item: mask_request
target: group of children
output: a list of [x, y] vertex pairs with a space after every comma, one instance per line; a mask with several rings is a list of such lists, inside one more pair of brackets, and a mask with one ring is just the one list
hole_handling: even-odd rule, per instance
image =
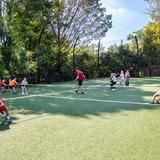
[[[121, 71], [119, 77], [119, 86], [123, 87], [124, 86], [129, 86], [129, 81], [131, 76], [130, 75], [129, 71], [127, 70], [124, 74], [124, 71]], [[117, 77], [116, 79], [117, 75], [117, 74], [113, 72], [112, 74], [111, 72], [110, 79], [110, 85], [112, 90], [115, 90], [116, 89]], [[160, 91], [157, 91], [152, 97], [151, 103], [153, 104], [158, 103], [159, 105], [160, 101]]]
[[[126, 70], [125, 74], [123, 70], [122, 70], [119, 75], [113, 72], [111, 73], [110, 78], [110, 85], [112, 90], [114, 91], [116, 88], [117, 80], [117, 76], [119, 80], [119, 85], [120, 87], [129, 86], [129, 81], [131, 77], [129, 72], [130, 71]], [[85, 77], [84, 73], [77, 68], [76, 71], [75, 76], [76, 74], [76, 79], [74, 79], [78, 81], [78, 86], [76, 90], [75, 91], [76, 93], [80, 93], [84, 94], [83, 81], [84, 79], [85, 81]], [[160, 91], [157, 92], [153, 95], [151, 103], [159, 103], [160, 101]]]
[[0, 81], [0, 88], [2, 92], [3, 93], [1, 94], [6, 93], [7, 89], [12, 89], [13, 92], [11, 93], [16, 94], [16, 90], [15, 86], [18, 85], [22, 86], [21, 87], [22, 93], [22, 95], [27, 94], [28, 94], [27, 88], [28, 84], [26, 77], [24, 77], [24, 78], [20, 84], [17, 82], [16, 78], [13, 78], [11, 81], [10, 79], [8, 84], [5, 83], [5, 80]]
[[[19, 85], [17, 81], [16, 82], [16, 78], [13, 79], [8, 81], [10, 82], [7, 84], [6, 85], [5, 80], [0, 81], [0, 87], [2, 91], [2, 93], [6, 93], [6, 89], [12, 89], [14, 94], [16, 94], [16, 90], [15, 85]], [[4, 103], [1, 97], [0, 100], [0, 112], [4, 118], [3, 122], [2, 123], [3, 125], [6, 121], [8, 123], [12, 123], [12, 120], [9, 114], [8, 108]], [[24, 78], [20, 84], [22, 92], [22, 95], [28, 94], [27, 88], [28, 84], [26, 77], [24, 77]]]
[[[110, 78], [110, 85], [112, 90], [114, 90], [116, 89], [117, 77], [119, 78], [119, 85], [123, 87], [124, 86], [129, 86], [130, 74], [128, 70], [126, 72], [122, 71], [120, 73], [118, 77], [117, 74], [113, 72], [111, 73]], [[78, 81], [78, 88], [74, 91], [77, 93], [81, 92], [80, 93], [84, 94], [84, 90], [82, 86], [83, 82], [84, 79], [85, 81], [85, 76], [83, 72], [78, 69], [76, 71], [76, 79], [74, 79]], [[8, 122], [8, 123], [12, 123], [12, 120], [9, 114], [8, 109], [8, 108], [4, 103], [1, 97], [0, 100], [0, 113], [3, 115], [4, 119], [3, 123]], [[13, 93], [15, 94], [16, 92], [15, 85], [18, 85], [18, 81], [17, 83], [16, 78], [10, 80], [7, 86], [4, 80], [0, 81], [0, 87], [2, 91], [2, 93], [7, 91], [4, 89], [8, 88], [13, 89]], [[24, 78], [20, 84], [22, 91], [22, 95], [27, 94], [28, 94], [27, 88], [28, 84], [26, 77], [24, 77]], [[156, 100], [158, 99], [155, 98], [160, 97], [160, 90], [153, 95], [151, 103], [159, 103], [160, 99]]]
[[[118, 76], [119, 80], [119, 85], [120, 87], [129, 86], [129, 81], [131, 76], [130, 75], [129, 71], [127, 70], [124, 74], [124, 71], [121, 71], [119, 77]], [[115, 90], [116, 89], [117, 79], [117, 74], [113, 72], [112, 72], [110, 76], [110, 85], [112, 90]]]

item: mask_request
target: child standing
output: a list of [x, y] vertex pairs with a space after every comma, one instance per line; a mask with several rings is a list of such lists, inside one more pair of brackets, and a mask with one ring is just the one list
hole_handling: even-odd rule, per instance
[[129, 86], [130, 74], [128, 70], [125, 72], [125, 85], [128, 86]]
[[123, 71], [121, 71], [119, 78], [120, 80], [120, 84], [119, 85], [123, 87], [125, 83], [125, 76]]
[[26, 78], [25, 76], [21, 83], [20, 86], [21, 84], [22, 94], [23, 95], [28, 94], [27, 89], [28, 83]]
[[116, 74], [115, 73], [111, 73], [110, 78], [110, 85], [112, 90], [115, 90], [116, 88], [115, 84], [116, 86]]

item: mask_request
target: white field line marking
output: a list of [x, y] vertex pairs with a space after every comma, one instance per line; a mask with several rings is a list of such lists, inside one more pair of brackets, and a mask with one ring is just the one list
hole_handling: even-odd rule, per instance
[[[12, 100], [22, 99], [34, 97], [43, 96], [55, 95], [59, 95], [59, 93], [72, 92], [74, 91], [74, 87], [73, 89], [56, 92], [54, 92], [43, 94], [39, 94], [29, 95], [18, 97], [8, 98], [4, 98], [5, 101]], [[87, 87], [87, 89], [91, 89], [97, 87], [98, 87], [104, 84], [103, 82], [102, 84], [94, 86]]]
[[46, 95], [43, 97], [48, 97], [52, 98], [63, 99], [75, 100], [86, 101], [101, 102], [113, 103], [126, 104], [142, 105], [147, 105], [152, 106], [156, 104], [152, 104], [144, 102], [134, 102], [120, 101], [106, 100], [95, 99], [85, 98], [76, 98], [70, 97], [56, 96], [50, 96]]
[[[54, 86], [58, 87], [56, 86], [61, 87], [70, 87], [74, 88], [73, 85], [74, 84], [57, 84], [59, 85], [53, 84], [37, 84], [34, 86], [39, 86], [50, 87], [54, 87]], [[88, 81], [86, 84], [85, 80], [83, 84], [85, 86], [97, 87], [102, 85], [107, 82], [108, 83], [110, 83], [106, 81], [102, 81], [102, 84], [96, 85], [88, 85]], [[79, 85], [77, 84], [79, 83], [75, 84], [75, 85]]]
[[154, 78], [156, 79], [151, 79], [147, 78], [149, 79], [145, 78], [144, 79], [142, 78], [143, 79], [137, 78], [131, 78], [131, 80], [135, 81], [133, 80], [138, 81], [146, 81], [144, 80], [149, 81], [160, 81], [160, 79], [156, 78], [158, 79]]

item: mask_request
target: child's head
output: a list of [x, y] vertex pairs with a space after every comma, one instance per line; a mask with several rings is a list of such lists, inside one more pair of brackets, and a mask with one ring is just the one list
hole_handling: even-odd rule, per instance
[[76, 67], [76, 71], [79, 71], [79, 69], [80, 68]]

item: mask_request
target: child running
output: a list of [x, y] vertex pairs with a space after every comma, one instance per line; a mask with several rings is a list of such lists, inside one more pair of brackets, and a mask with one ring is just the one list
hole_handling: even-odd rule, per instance
[[16, 80], [16, 78], [12, 79], [14, 80], [9, 81], [9, 88], [12, 89], [13, 89], [13, 94], [17, 94], [16, 93], [15, 85], [18, 84]]
[[84, 94], [84, 88], [82, 87], [83, 83], [83, 81], [85, 78], [85, 76], [83, 72], [78, 69], [76, 69], [76, 80], [78, 80], [78, 87], [75, 91], [77, 94], [81, 89], [81, 93]]
[[25, 76], [21, 83], [20, 86], [21, 84], [22, 94], [23, 95], [28, 94], [27, 89], [28, 83], [26, 78]]
[[2, 122], [4, 125], [5, 122], [12, 123], [12, 121], [8, 111], [8, 108], [4, 103], [1, 97], [0, 100], [0, 111], [1, 113], [4, 117], [4, 121]]

